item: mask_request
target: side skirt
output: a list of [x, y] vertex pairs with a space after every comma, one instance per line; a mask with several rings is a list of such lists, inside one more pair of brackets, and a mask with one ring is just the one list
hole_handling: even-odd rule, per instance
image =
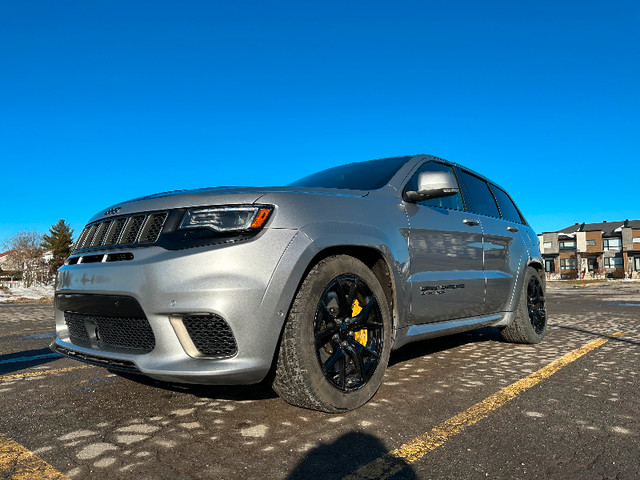
[[499, 313], [497, 314], [468, 318], [442, 322], [437, 322], [419, 325], [414, 325], [398, 330], [394, 344], [393, 349], [397, 349], [411, 342], [443, 336], [462, 332], [486, 326], [494, 326], [502, 323], [506, 313]]

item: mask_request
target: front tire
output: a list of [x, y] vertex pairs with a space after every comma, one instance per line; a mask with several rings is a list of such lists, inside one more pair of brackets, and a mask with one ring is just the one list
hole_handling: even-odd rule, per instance
[[391, 346], [391, 318], [383, 289], [373, 272], [357, 259], [344, 255], [327, 257], [314, 266], [304, 280], [295, 298], [285, 325], [278, 357], [273, 388], [284, 400], [293, 405], [331, 413], [345, 412], [360, 407], [373, 397], [381, 384], [388, 362]]
[[531, 267], [527, 267], [525, 278], [514, 320], [511, 324], [500, 331], [503, 339], [509, 342], [517, 343], [534, 344], [539, 343], [545, 337], [547, 330], [547, 317], [545, 305], [545, 294], [543, 282], [537, 270]]

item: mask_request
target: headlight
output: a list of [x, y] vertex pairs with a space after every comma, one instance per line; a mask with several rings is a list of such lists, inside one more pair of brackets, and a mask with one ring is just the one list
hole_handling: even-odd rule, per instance
[[188, 229], [195, 228], [200, 229], [204, 228], [212, 230], [216, 232], [225, 233], [255, 231], [261, 229], [268, 219], [274, 207], [268, 206], [241, 205], [239, 206], [211, 207], [189, 209], [185, 214], [180, 225], [179, 229]]

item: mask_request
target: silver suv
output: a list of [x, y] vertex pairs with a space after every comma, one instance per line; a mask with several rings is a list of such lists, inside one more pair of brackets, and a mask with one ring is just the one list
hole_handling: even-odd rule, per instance
[[70, 257], [58, 273], [55, 301], [56, 339], [51, 349], [67, 356], [115, 370], [137, 372], [162, 381], [208, 384], [251, 384], [271, 377], [274, 390], [292, 405], [338, 413], [360, 407], [374, 395], [381, 383], [391, 351], [413, 341], [489, 326], [498, 327], [507, 342], [540, 343], [546, 332], [543, 268], [537, 238], [507, 193], [496, 184], [461, 166], [426, 154], [353, 163], [313, 174], [285, 187], [255, 188], [214, 188], [163, 193], [121, 203], [95, 215], [82, 232]]

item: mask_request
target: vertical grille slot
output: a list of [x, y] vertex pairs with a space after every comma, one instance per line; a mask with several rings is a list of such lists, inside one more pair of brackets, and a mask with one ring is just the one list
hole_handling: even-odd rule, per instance
[[88, 226], [83, 229], [74, 246], [74, 250], [81, 249], [85, 239], [90, 228]]
[[135, 216], [131, 218], [123, 234], [122, 241], [119, 243], [127, 245], [135, 243], [141, 228], [143, 224], [145, 219], [144, 214], [139, 216]]
[[90, 246], [91, 244], [97, 228], [97, 224], [93, 224], [89, 229], [84, 239], [83, 238], [83, 243], [81, 247], [79, 248], [86, 248]]
[[91, 246], [93, 247], [102, 245], [105, 238], [108, 232], [110, 226], [112, 222], [110, 219], [99, 224], [94, 236], [93, 241], [92, 239]]
[[106, 239], [105, 240], [104, 245], [113, 245], [117, 244], [121, 234], [124, 228], [128, 218], [117, 218], [113, 223], [113, 225]]
[[165, 212], [150, 215], [140, 236], [139, 243], [152, 243], [156, 242], [158, 238], [166, 220], [168, 214]]

